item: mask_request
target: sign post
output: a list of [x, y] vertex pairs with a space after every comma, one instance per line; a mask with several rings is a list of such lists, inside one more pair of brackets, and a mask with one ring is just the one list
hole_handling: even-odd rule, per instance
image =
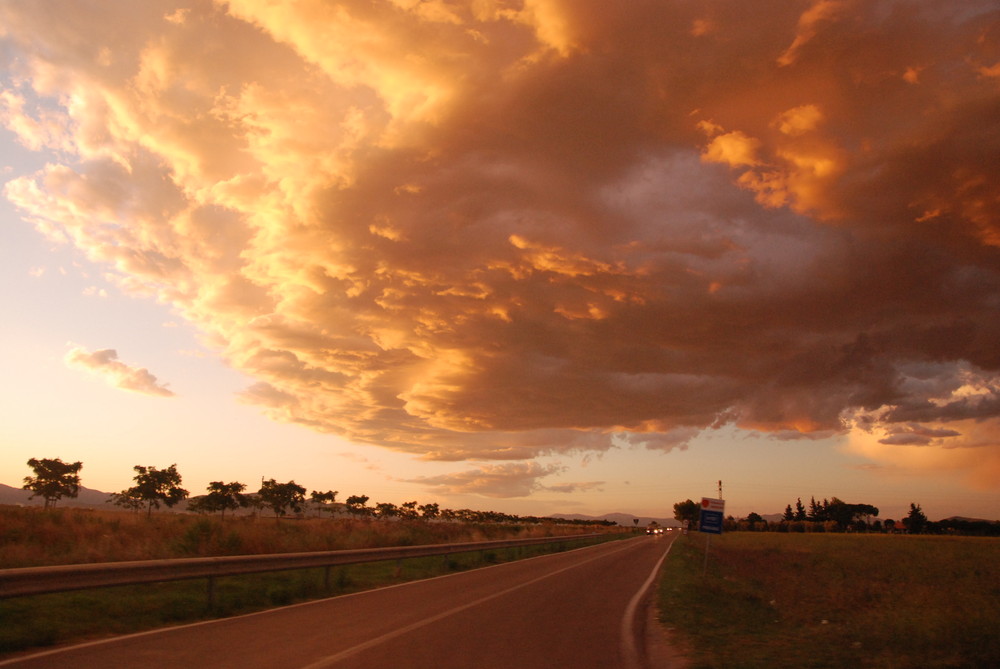
[[700, 511], [699, 532], [703, 532], [707, 534], [706, 541], [704, 566], [703, 567], [703, 574], [707, 572], [708, 554], [711, 536], [713, 534], [722, 534], [724, 507], [725, 503], [723, 499], [709, 498], [702, 498]]

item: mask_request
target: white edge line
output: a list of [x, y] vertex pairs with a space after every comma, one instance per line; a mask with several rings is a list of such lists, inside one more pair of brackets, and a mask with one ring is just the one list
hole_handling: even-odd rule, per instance
[[622, 652], [626, 667], [632, 669], [640, 666], [634, 625], [635, 615], [643, 598], [655, 580], [661, 566], [671, 549], [675, 536], [653, 568], [646, 580], [637, 592], [633, 596], [629, 602], [622, 620], [621, 632], [622, 644]]
[[[531, 585], [561, 573], [574, 569], [590, 562], [631, 547], [626, 545], [624, 548], [616, 547], [616, 550], [600, 554], [524, 582], [506, 589], [442, 612], [431, 617], [423, 619], [406, 627], [396, 629], [380, 636], [337, 653], [323, 658], [302, 668], [303, 669], [323, 669], [378, 645], [468, 609]], [[609, 544], [604, 542], [596, 546]]]
[[587, 546], [496, 564], [488, 565], [469, 570], [420, 579], [339, 595], [306, 601], [279, 607], [265, 609], [249, 613], [165, 627], [75, 644], [0, 660], [0, 667], [7, 666], [75, 650], [81, 649], [190, 628], [223, 623], [240, 619], [264, 615], [295, 608], [317, 605], [333, 599], [341, 599], [365, 595], [376, 590], [387, 590], [440, 579], [459, 576], [475, 571], [502, 567], [512, 564], [529, 561], [605, 545], [608, 541]]

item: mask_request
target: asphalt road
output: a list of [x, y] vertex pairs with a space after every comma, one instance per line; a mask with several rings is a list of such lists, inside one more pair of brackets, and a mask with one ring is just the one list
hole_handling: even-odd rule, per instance
[[646, 629], [650, 587], [674, 537], [667, 535], [639, 537], [345, 596], [316, 601], [238, 617], [164, 629], [65, 648], [0, 662], [0, 666], [24, 668], [80, 667], [205, 668], [396, 669], [516, 668], [637, 669], [655, 666], [647, 657], [645, 638], [657, 631]]

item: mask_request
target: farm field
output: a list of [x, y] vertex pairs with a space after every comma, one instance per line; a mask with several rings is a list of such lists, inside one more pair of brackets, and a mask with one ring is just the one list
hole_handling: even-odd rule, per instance
[[666, 561], [659, 594], [660, 618], [689, 657], [691, 668], [866, 667], [891, 669], [943, 667], [984, 668], [1000, 665], [1000, 538], [850, 534], [731, 533], [711, 538], [706, 571], [704, 535], [692, 534], [678, 538]]
[[[0, 568], [117, 561], [351, 549], [580, 534], [603, 531], [592, 526], [548, 524], [455, 523], [316, 518], [276, 522], [274, 518], [221, 518], [180, 514], [155, 514], [149, 519], [125, 511], [65, 509], [46, 512], [36, 509], [0, 507]], [[341, 594], [531, 556], [576, 545], [574, 541], [568, 546], [536, 546], [406, 560], [335, 567], [327, 581], [323, 568], [220, 578], [215, 588], [215, 605], [209, 610], [204, 579], [85, 590], [0, 600], [0, 655], [61, 643], [255, 611], [314, 598]], [[607, 540], [631, 535], [611, 531]]]

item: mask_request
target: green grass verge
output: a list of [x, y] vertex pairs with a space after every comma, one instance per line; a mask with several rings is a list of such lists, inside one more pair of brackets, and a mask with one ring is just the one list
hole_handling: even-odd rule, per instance
[[0, 655], [57, 644], [141, 631], [169, 625], [242, 614], [313, 599], [339, 595], [556, 552], [630, 536], [609, 534], [596, 538], [560, 543], [462, 553], [440, 556], [332, 567], [328, 575], [323, 568], [218, 578], [215, 584], [213, 606], [208, 605], [207, 579], [86, 590], [0, 600]]
[[1000, 668], [1000, 540], [991, 538], [823, 534], [733, 533], [711, 539], [707, 568], [705, 572], [705, 535], [691, 534], [677, 539], [665, 564], [659, 595], [661, 620], [684, 645], [693, 667], [757, 668], [866, 667], [892, 669], [945, 667]]

